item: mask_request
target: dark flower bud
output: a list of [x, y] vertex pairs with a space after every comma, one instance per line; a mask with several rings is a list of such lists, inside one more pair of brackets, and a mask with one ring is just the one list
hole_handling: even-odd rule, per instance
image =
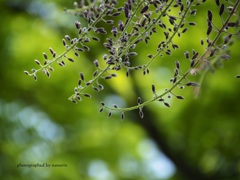
[[185, 85], [188, 86], [192, 86], [196, 87], [200, 85], [199, 84], [195, 82], [189, 82]]
[[75, 23], [76, 28], [79, 30], [81, 27], [81, 23], [80, 22], [76, 20]]
[[180, 64], [179, 61], [176, 61], [176, 66], [178, 70], [180, 68]]
[[94, 61], [94, 65], [97, 67], [99, 67], [99, 64], [97, 59], [95, 60]]
[[93, 87], [94, 90], [98, 92], [100, 91], [97, 87]]
[[87, 82], [86, 85], [87, 86], [91, 85], [92, 81], [93, 80], [91, 80]]
[[49, 48], [50, 51], [52, 55], [55, 54], [54, 50], [51, 48]]
[[86, 96], [85, 97], [91, 98], [91, 95], [86, 93], [82, 95]]
[[212, 31], [212, 25], [209, 25], [207, 31], [207, 36], [208, 34], [209, 36]]
[[232, 34], [229, 34], [228, 36], [224, 38], [224, 44], [227, 44], [228, 43], [232, 36]]
[[49, 71], [46, 70], [45, 73], [46, 74], [49, 79], [50, 77], [50, 75]]
[[120, 20], [118, 23], [118, 27], [122, 32], [124, 29], [124, 25], [122, 21]]
[[152, 54], [148, 54], [148, 58], [152, 58], [154, 56]]
[[195, 26], [197, 24], [194, 22], [189, 22], [188, 24], [192, 26]]
[[136, 41], [134, 44], [136, 44], [143, 40], [144, 39], [140, 38], [137, 40]]
[[189, 59], [189, 52], [187, 50], [184, 54], [187, 59]]
[[175, 72], [174, 77], [178, 76], [179, 72], [179, 69], [177, 68], [175, 68]]
[[100, 39], [96, 37], [92, 37], [92, 38], [94, 41], [98, 41], [99, 43]]
[[172, 46], [174, 50], [179, 48], [179, 46], [175, 44], [172, 44]]
[[65, 40], [66, 38], [69, 42], [71, 39], [69, 35], [65, 35]]
[[98, 74], [98, 70], [97, 70], [93, 73], [93, 77], [94, 77]]
[[140, 13], [142, 14], [146, 12], [148, 10], [148, 6], [144, 6], [141, 11]]
[[196, 59], [198, 57], [199, 53], [195, 53], [192, 58], [192, 59]]
[[234, 22], [229, 22], [227, 25], [230, 27], [235, 27], [236, 25], [236, 23]]
[[152, 85], [152, 90], [153, 94], [156, 94], [155, 85]]
[[65, 66], [62, 64], [62, 62], [57, 63], [61, 66]]
[[82, 52], [86, 51], [82, 48], [77, 48], [76, 46], [75, 50]]
[[83, 48], [88, 51], [90, 51], [90, 48], [88, 46], [84, 45], [83, 44]]
[[25, 70], [24, 73], [27, 75], [29, 75], [29, 72]]
[[212, 19], [212, 12], [210, 11], [208, 11], [208, 19], [211, 23]]
[[190, 14], [195, 16], [197, 12], [197, 10], [195, 9], [191, 11]]
[[37, 65], [41, 65], [41, 63], [36, 59], [34, 60]]
[[37, 76], [35, 75], [33, 75], [34, 80], [37, 81]]
[[100, 90], [103, 90], [104, 88], [104, 86], [100, 84], [98, 84], [98, 88], [99, 86]]
[[122, 13], [120, 12], [116, 12], [111, 15], [115, 17], [116, 16], [118, 16]]
[[84, 82], [85, 77], [84, 79], [84, 75], [81, 71], [80, 76], [81, 80], [83, 80]]
[[141, 23], [141, 26], [144, 27], [147, 19], [145, 17]]
[[227, 8], [230, 12], [231, 10], [232, 12], [233, 8], [232, 6], [228, 6]]
[[135, 52], [131, 52], [127, 55], [132, 56], [136, 56], [138, 54]]
[[90, 40], [87, 36], [87, 38], [85, 38], [83, 42], [87, 42], [85, 43], [90, 42]]
[[163, 102], [165, 106], [170, 107], [170, 104], [166, 102]]
[[123, 120], [125, 116], [124, 117], [124, 112], [122, 112], [121, 115], [121, 119]]
[[136, 44], [134, 44], [130, 46], [131, 49], [135, 49], [136, 48]]
[[195, 62], [195, 60], [193, 58], [190, 64], [191, 69], [193, 66], [194, 68]]
[[105, 79], [107, 80], [112, 78], [112, 76], [106, 76]]
[[116, 37], [117, 33], [118, 32], [116, 27], [113, 26], [111, 31], [114, 37]]
[[186, 28], [182, 30], [182, 33], [184, 33], [189, 29], [187, 28]]
[[109, 24], [114, 24], [114, 21], [112, 20], [106, 20], [106, 23]]
[[66, 46], [66, 42], [64, 38], [62, 41], [64, 46]]
[[219, 14], [221, 17], [224, 11], [225, 5], [223, 3], [220, 8]]
[[44, 58], [47, 60], [48, 58], [46, 53], [43, 53]]
[[125, 3], [124, 9], [124, 13], [126, 18], [129, 18], [129, 12], [127, 3]]
[[185, 98], [181, 96], [176, 96], [176, 98], [183, 100]]
[[74, 62], [74, 59], [70, 58], [67, 59], [71, 62]]

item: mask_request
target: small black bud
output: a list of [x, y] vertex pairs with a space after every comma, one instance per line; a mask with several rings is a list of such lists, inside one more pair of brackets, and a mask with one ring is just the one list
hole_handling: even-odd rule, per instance
[[95, 60], [94, 61], [94, 65], [97, 67], [99, 67], [99, 64], [97, 59]]
[[85, 97], [91, 98], [91, 95], [86, 93], [82, 95], [86, 96]]
[[74, 59], [70, 58], [67, 59], [71, 62], [74, 62]]
[[156, 94], [155, 85], [152, 85], [152, 90], [153, 94]]
[[176, 96], [177, 98], [183, 100], [185, 98], [181, 96]]
[[144, 6], [141, 11], [140, 13], [142, 14], [146, 12], [148, 10], [148, 6]]
[[122, 112], [121, 115], [121, 119], [123, 120], [125, 116], [124, 117], [124, 112]]
[[225, 5], [223, 3], [220, 8], [219, 14], [221, 17], [224, 11]]
[[25, 70], [24, 73], [27, 75], [29, 75], [29, 72]]
[[85, 77], [84, 79], [84, 75], [81, 71], [80, 76], [81, 80], [83, 80], [84, 82]]
[[178, 70], [180, 68], [180, 64], [179, 61], [176, 61], [176, 66]]
[[164, 102], [164, 105], [168, 107], [170, 107], [170, 104], [166, 102]]
[[75, 23], [76, 28], [79, 30], [81, 27], [81, 23], [80, 22], [76, 20]]
[[48, 58], [46, 53], [43, 53], [44, 58], [47, 60]]

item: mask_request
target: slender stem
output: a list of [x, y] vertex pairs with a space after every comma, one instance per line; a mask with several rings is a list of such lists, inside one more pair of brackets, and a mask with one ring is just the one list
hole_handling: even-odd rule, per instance
[[71, 50], [76, 46], [77, 42], [73, 43], [70, 47], [69, 46], [65, 52], [58, 56], [54, 59], [52, 60], [47, 60], [49, 61], [45, 64], [47, 65], [43, 65], [38, 69], [33, 72], [34, 73], [28, 74], [31, 76], [36, 75], [38, 72], [43, 70], [49, 67], [49, 66], [63, 57]]
[[[184, 15], [183, 16], [182, 18], [181, 16], [181, 20], [178, 25], [176, 31], [174, 31], [174, 32], [171, 37], [170, 37], [166, 43], [166, 47], [169, 43], [171, 43], [173, 38], [174, 38], [183, 22], [185, 19], [186, 15], [189, 10], [191, 6], [192, 2], [191, 2], [185, 11]], [[158, 51], [146, 65], [144, 68], [144, 70], [156, 59], [163, 50], [164, 48], [163, 49]]]
[[224, 24], [221, 29], [220, 29], [218, 34], [214, 39], [212, 43], [215, 44], [217, 40], [218, 40], [220, 36], [225, 30], [225, 28], [226, 28], [228, 23], [233, 15], [236, 11], [240, 3], [240, 0], [237, 0], [237, 1], [228, 17], [227, 18]]
[[126, 31], [129, 25], [132, 21], [132, 20], [135, 16], [136, 14], [139, 10], [141, 6], [144, 2], [145, 1], [141, 1], [138, 5], [137, 7], [130, 18], [131, 19], [128, 19], [127, 23], [126, 23], [124, 28], [120, 35], [120, 37], [122, 37]]
[[[126, 46], [122, 53], [123, 54], [125, 54], [133, 44], [147, 32], [156, 24], [154, 23], [152, 23], [149, 27], [145, 29], [145, 31], [141, 33], [132, 41]], [[174, 1], [175, 0], [171, 0], [171, 1], [163, 11], [158, 17], [155, 22], [157, 23], [160, 18], [161, 20], [161, 18], [167, 11]]]
[[[56, 62], [63, 57], [65, 57], [66, 54], [70, 51], [78, 44], [80, 39], [84, 38], [88, 33], [89, 32], [84, 32], [84, 33], [80, 35], [81, 36], [72, 43], [74, 44], [70, 44], [72, 45], [68, 47], [65, 52], [58, 56], [54, 59], [52, 60], [48, 60], [48, 61], [45, 65], [41, 65], [41, 67], [33, 72], [34, 73], [28, 74], [31, 76], [36, 75], [38, 72], [43, 70], [47, 68], [52, 64]], [[106, 8], [95, 21], [91, 24], [90, 24], [89, 28], [90, 28], [94, 27], [106, 12]]]
[[[81, 89], [79, 89], [80, 94], [82, 92], [97, 81], [100, 77], [101, 78], [104, 73], [107, 72], [107, 71], [111, 65], [107, 65], [97, 76], [92, 79], [90, 84], [88, 85], [83, 86]], [[75, 94], [72, 95], [67, 99], [72, 100], [73, 100], [75, 96]]]
[[211, 46], [206, 49], [206, 50], [203, 54], [198, 60], [192, 68], [191, 68], [185, 73], [182, 76], [177, 82], [173, 84], [173, 86], [166, 91], [160, 95], [154, 97], [154, 98], [144, 102], [145, 103], [138, 104], [138, 105], [126, 108], [112, 108], [107, 106], [103, 106], [107, 109], [112, 110], [125, 111], [129, 111], [141, 108], [161, 98], [167, 94], [172, 92], [173, 89], [180, 84], [181, 84], [182, 81], [185, 80], [190, 73], [192, 69], [199, 65], [200, 61], [201, 62], [208, 57], [211, 50], [211, 47], [213, 47], [223, 32], [234, 13], [237, 9], [240, 3], [240, 0], [238, 0], [234, 6], [233, 10], [232, 11], [229, 15], [221, 29], [220, 29], [218, 33], [211, 44]]

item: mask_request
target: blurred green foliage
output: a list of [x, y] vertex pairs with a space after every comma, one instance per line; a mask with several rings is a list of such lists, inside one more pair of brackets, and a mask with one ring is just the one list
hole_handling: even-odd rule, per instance
[[[1, 57], [0, 66], [1, 85], [0, 92], [0, 179], [79, 179], [88, 180], [147, 179], [169, 179], [176, 180], [192, 178], [186, 172], [196, 171], [206, 179], [221, 177], [227, 180], [240, 179], [240, 104], [239, 97], [240, 81], [233, 77], [240, 73], [239, 56], [239, 39], [231, 48], [231, 60], [225, 62], [223, 68], [218, 69], [214, 74], [208, 73], [201, 88], [200, 97], [195, 97], [193, 89], [189, 88], [177, 92], [185, 97], [184, 101], [174, 99], [170, 100], [172, 107], [167, 108], [155, 103], [146, 108], [147, 114], [144, 119], [140, 119], [136, 112], [126, 113], [126, 120], [121, 121], [119, 115], [115, 114], [109, 119], [106, 114], [98, 114], [99, 102], [103, 100], [110, 102], [117, 101], [123, 105], [134, 104], [137, 96], [136, 92], [140, 92], [142, 97], [147, 99], [151, 98], [151, 83], [155, 81], [158, 90], [167, 88], [175, 61], [181, 56], [180, 63], [185, 64], [182, 55], [185, 50], [194, 47], [197, 51], [202, 51], [198, 44], [201, 37], [205, 37], [205, 30], [201, 30], [205, 25], [206, 9], [212, 6], [214, 12], [214, 2], [210, 2], [199, 9], [199, 14], [193, 20], [198, 23], [199, 29], [189, 30], [188, 34], [182, 37], [179, 42], [181, 48], [178, 53], [174, 53], [171, 59], [167, 57], [156, 63], [151, 70], [151, 76], [143, 76], [137, 73], [128, 79], [123, 75], [106, 85], [109, 89], [97, 94], [92, 98], [76, 105], [67, 100], [72, 93], [80, 71], [89, 68], [89, 75], [92, 72], [88, 65], [92, 62], [96, 55], [102, 56], [104, 50], [96, 48], [96, 54], [86, 54], [73, 64], [68, 63], [65, 68], [58, 67], [52, 74], [52, 78], [48, 79], [41, 74], [37, 83], [24, 74], [23, 70], [34, 67], [32, 59], [42, 59], [42, 53], [52, 47], [58, 52], [63, 51], [61, 40], [65, 34], [75, 36], [74, 21], [79, 18], [64, 14], [63, 7], [72, 8], [72, 2], [60, 0], [56, 1], [16, 0], [14, 1], [2, 1], [0, 5], [1, 24], [0, 33], [1, 44], [0, 53]], [[51, 164], [67, 164], [67, 167], [35, 168], [17, 167], [19, 163], [24, 164], [46, 163]], [[144, 123], [148, 124], [148, 120], [159, 132], [154, 139]], [[151, 50], [151, 46], [140, 49], [139, 57], [145, 57]], [[183, 173], [179, 168], [181, 164], [189, 165]], [[161, 149], [168, 155], [172, 162], [162, 154]]]

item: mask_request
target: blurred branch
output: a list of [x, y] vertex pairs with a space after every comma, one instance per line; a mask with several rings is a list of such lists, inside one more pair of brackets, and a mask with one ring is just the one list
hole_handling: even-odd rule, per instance
[[13, 12], [11, 13], [26, 13], [27, 9], [29, 5], [29, 2], [18, 2], [6, 1], [2, 4], [2, 8], [8, 9], [9, 10]]
[[[168, 137], [167, 133], [164, 132], [164, 127], [160, 125], [161, 119], [161, 117], [157, 117], [154, 113], [151, 112], [150, 108], [146, 107], [144, 110], [144, 118], [142, 119], [138, 118], [139, 116], [138, 111], [132, 111], [132, 112], [137, 119], [135, 122], [143, 128], [144, 130], [149, 136], [156, 144], [160, 151], [162, 151], [175, 165], [179, 173], [182, 174], [184, 179], [205, 180], [213, 180], [226, 179], [231, 178], [238, 177], [238, 173], [235, 168], [229, 169], [228, 170], [228, 171], [221, 172], [221, 170], [217, 171], [213, 174], [205, 174], [199, 170], [197, 166], [192, 164], [188, 161], [188, 157], [186, 157], [182, 151], [177, 151], [170, 147], [168, 143]], [[133, 87], [135, 87], [134, 91], [137, 94], [141, 95], [140, 89], [137, 83], [136, 79], [133, 78]]]
[[[184, 156], [182, 152], [178, 152], [171, 148], [168, 144], [167, 134], [163, 131], [164, 127], [161, 127], [159, 122], [161, 122], [160, 117], [156, 117], [150, 110], [147, 106], [144, 110], [144, 117], [145, 118], [136, 120], [135, 122], [142, 127], [149, 136], [156, 144], [159, 149], [160, 150], [174, 163], [178, 170], [184, 177], [188, 179], [203, 180], [211, 179], [198, 170], [197, 167], [193, 166], [188, 162], [186, 157]], [[133, 87], [135, 87], [134, 92], [135, 90], [136, 94], [141, 94], [138, 87], [139, 87], [135, 80], [133, 78], [132, 84], [133, 82]], [[131, 113], [135, 113], [135, 117], [139, 117], [138, 112], [139, 111], [134, 111]], [[157, 120], [155, 119], [158, 118]]]

